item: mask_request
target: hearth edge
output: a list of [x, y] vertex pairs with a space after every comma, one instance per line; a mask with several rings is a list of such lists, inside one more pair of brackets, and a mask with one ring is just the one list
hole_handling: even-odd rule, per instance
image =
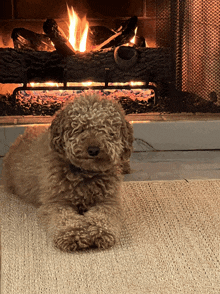
[[[220, 150], [220, 138], [219, 134], [220, 124], [220, 114], [207, 114], [203, 113], [189, 114], [171, 114], [149, 113], [150, 114], [126, 115], [127, 119], [132, 123], [134, 130], [134, 135], [135, 139], [134, 146], [134, 152], [147, 152], [193, 150]], [[7, 152], [10, 146], [21, 133], [22, 135], [26, 127], [49, 125], [52, 117], [44, 117], [30, 116], [26, 117], [22, 116], [11, 117], [0, 117], [0, 156], [3, 157]]]

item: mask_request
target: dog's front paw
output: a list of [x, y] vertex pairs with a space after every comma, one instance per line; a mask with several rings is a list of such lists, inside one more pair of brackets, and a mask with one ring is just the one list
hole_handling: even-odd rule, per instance
[[54, 238], [54, 242], [56, 247], [65, 252], [70, 252], [82, 249], [86, 249], [92, 246], [92, 242], [91, 238], [88, 238], [88, 235], [83, 228], [70, 228], [72, 229], [67, 229], [59, 232]]
[[95, 247], [102, 249], [106, 249], [110, 248], [114, 246], [116, 242], [115, 237], [110, 233], [105, 231], [101, 231], [101, 233], [100, 233], [95, 236], [94, 237], [94, 242], [93, 242]]
[[93, 225], [89, 225], [88, 227], [80, 228], [73, 228], [64, 230], [59, 232], [54, 238], [54, 242], [56, 247], [65, 252], [69, 252], [91, 248], [107, 249], [108, 248], [112, 247], [115, 243], [116, 242], [115, 237], [111, 233], [104, 230], [103, 229]]

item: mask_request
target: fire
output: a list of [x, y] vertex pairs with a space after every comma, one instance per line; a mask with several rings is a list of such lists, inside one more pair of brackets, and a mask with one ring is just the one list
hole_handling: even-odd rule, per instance
[[[89, 24], [85, 17], [82, 19], [80, 19], [74, 10], [72, 6], [70, 8], [67, 4], [67, 9], [69, 20], [69, 41], [73, 47], [75, 51], [85, 52], [86, 50], [87, 36], [88, 34]], [[104, 86], [104, 83], [97, 83], [89, 81], [85, 82], [79, 83], [68, 83], [68, 86], [82, 86], [86, 87], [98, 85]], [[51, 82], [47, 82], [45, 83], [30, 83], [31, 88], [32, 87], [36, 87], [43, 86], [50, 88], [48, 87], [58, 87], [63, 85], [61, 84]], [[121, 86], [125, 85], [125, 86], [129, 85], [132, 87], [145, 85], [144, 84], [143, 82], [136, 82], [130, 81], [132, 82], [124, 83], [110, 83], [111, 86]], [[136, 27], [134, 37], [129, 41], [131, 42], [124, 45], [130, 46], [128, 45], [131, 43], [135, 43], [135, 39], [137, 31]]]
[[69, 41], [75, 50], [78, 51], [82, 52], [86, 51], [86, 45], [87, 37], [89, 26], [89, 24], [85, 17], [82, 19], [80, 19], [74, 10], [72, 6], [70, 9], [68, 5], [67, 4], [67, 8], [69, 19]]
[[131, 41], [129, 42], [134, 44], [135, 43], [135, 39], [137, 31], [137, 26], [135, 30], [135, 34], [134, 37], [130, 40]]
[[31, 82], [30, 85], [31, 87], [35, 87], [42, 86], [43, 88], [43, 86], [47, 87], [48, 86], [53, 87], [57, 87], [62, 86], [62, 84], [51, 82], [41, 83], [37, 83]]

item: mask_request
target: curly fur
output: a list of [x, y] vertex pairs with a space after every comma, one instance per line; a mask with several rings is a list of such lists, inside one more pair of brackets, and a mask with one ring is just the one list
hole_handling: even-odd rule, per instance
[[94, 96], [81, 96], [66, 104], [64, 108], [58, 111], [49, 128], [27, 128], [24, 134], [18, 137], [7, 153], [3, 162], [2, 181], [6, 191], [17, 195], [24, 200], [38, 207], [38, 213], [40, 221], [45, 226], [57, 247], [66, 252], [94, 247], [107, 248], [112, 247], [119, 238], [122, 219], [122, 211], [120, 205], [120, 184], [122, 179], [121, 172], [129, 172], [129, 159], [132, 151], [133, 135], [132, 127], [125, 119], [123, 109], [116, 102]]

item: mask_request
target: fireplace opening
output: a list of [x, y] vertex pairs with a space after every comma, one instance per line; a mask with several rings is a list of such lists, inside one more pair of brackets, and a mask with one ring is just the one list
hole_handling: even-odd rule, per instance
[[[158, 0], [154, 1], [148, 0], [128, 1], [120, 0], [121, 6], [117, 3], [85, 0], [80, 5], [71, 0], [67, 3], [63, 1], [51, 10], [51, 4], [41, 0], [36, 0], [27, 7], [22, 6], [22, 0], [12, 0], [6, 9], [8, 13], [0, 16], [1, 27], [0, 32], [0, 115], [52, 115], [73, 95], [78, 95], [83, 92], [88, 91], [109, 97], [113, 97], [121, 103], [127, 114], [134, 113], [161, 112], [220, 112], [220, 22], [219, 18], [220, 2], [212, 0]], [[38, 9], [33, 9], [33, 5], [37, 5]], [[115, 9], [111, 8], [114, 3]]]

